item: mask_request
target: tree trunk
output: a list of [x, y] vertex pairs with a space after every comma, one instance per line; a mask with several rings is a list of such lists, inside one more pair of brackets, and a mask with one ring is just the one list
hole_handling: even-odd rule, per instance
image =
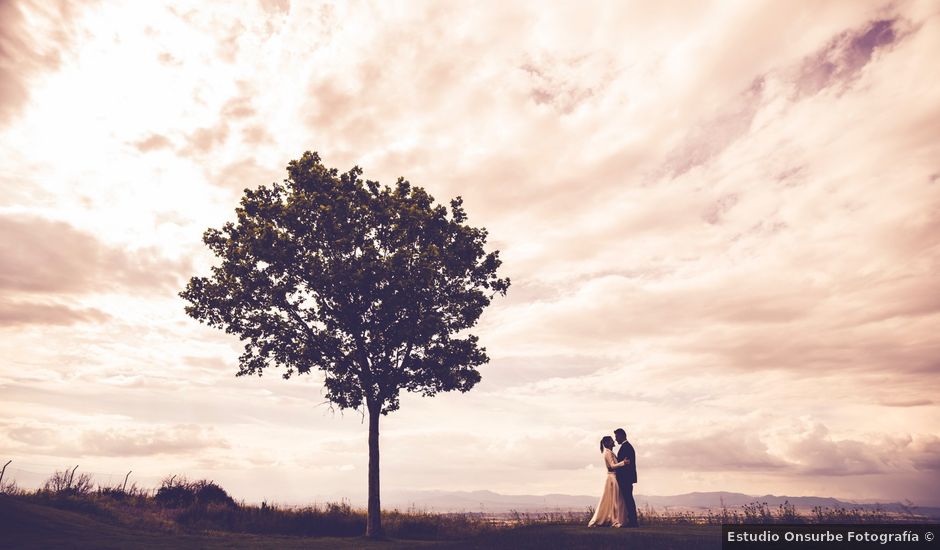
[[366, 537], [379, 538], [384, 536], [381, 524], [380, 491], [379, 446], [379, 418], [382, 410], [380, 405], [369, 405], [369, 434], [368, 438], [369, 450], [368, 477], [368, 507]]

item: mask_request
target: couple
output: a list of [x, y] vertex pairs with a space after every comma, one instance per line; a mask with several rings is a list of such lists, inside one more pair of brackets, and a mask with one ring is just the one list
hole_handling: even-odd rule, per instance
[[600, 442], [600, 449], [603, 455], [607, 470], [607, 474], [602, 496], [595, 512], [588, 525], [589, 527], [610, 525], [614, 527], [638, 527], [636, 506], [633, 496], [633, 484], [637, 482], [636, 459], [634, 447], [627, 441], [626, 433], [621, 427], [613, 432], [620, 447], [616, 455], [613, 454], [614, 441], [609, 435], [602, 438]]

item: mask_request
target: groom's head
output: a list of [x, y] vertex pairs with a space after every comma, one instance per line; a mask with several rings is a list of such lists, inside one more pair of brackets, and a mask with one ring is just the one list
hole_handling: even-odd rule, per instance
[[623, 428], [619, 428], [614, 431], [615, 438], [618, 444], [621, 444], [627, 440], [626, 433]]

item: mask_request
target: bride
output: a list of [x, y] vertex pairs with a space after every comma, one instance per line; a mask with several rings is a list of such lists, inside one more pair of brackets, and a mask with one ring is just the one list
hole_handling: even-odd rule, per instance
[[605, 435], [600, 442], [600, 448], [608, 471], [602, 495], [594, 514], [588, 525], [589, 527], [611, 525], [615, 527], [620, 527], [628, 521], [626, 511], [614, 470], [626, 466], [629, 462], [628, 458], [618, 463], [612, 451], [614, 444], [613, 438]]

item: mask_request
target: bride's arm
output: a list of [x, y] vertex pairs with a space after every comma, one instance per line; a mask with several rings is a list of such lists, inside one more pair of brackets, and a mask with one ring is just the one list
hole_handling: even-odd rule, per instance
[[612, 452], [606, 452], [604, 456], [607, 467], [609, 471], [619, 468], [623, 467], [629, 463], [629, 459], [623, 459], [625, 461], [617, 462]]

